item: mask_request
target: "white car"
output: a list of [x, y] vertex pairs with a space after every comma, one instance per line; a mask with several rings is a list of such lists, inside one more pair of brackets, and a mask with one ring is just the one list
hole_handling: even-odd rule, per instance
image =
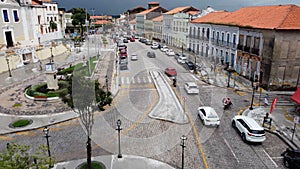
[[248, 141], [251, 142], [262, 142], [266, 140], [264, 128], [259, 125], [254, 119], [247, 116], [237, 115], [232, 119], [232, 127], [237, 129], [239, 132], [244, 142]]
[[177, 60], [177, 62], [183, 64], [187, 61], [187, 57], [183, 55], [180, 55]]
[[131, 60], [134, 61], [138, 60], [137, 54], [136, 53], [132, 53], [131, 56]]
[[205, 106], [203, 106], [198, 108], [198, 114], [204, 125], [213, 125], [218, 127], [220, 124], [220, 120], [218, 115], [215, 110], [211, 107]]
[[169, 48], [165, 45], [163, 46], [162, 46], [160, 50], [163, 52], [166, 52]]
[[166, 52], [167, 55], [170, 56], [174, 56], [175, 54], [175, 53], [172, 49], [168, 49]]
[[159, 45], [156, 43], [155, 43], [150, 47], [153, 49], [158, 49]]
[[184, 86], [185, 89], [188, 94], [198, 94], [199, 93], [199, 89], [197, 84], [194, 82], [186, 82]]

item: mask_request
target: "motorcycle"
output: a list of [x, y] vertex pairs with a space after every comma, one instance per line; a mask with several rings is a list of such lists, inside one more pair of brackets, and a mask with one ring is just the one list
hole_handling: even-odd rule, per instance
[[224, 98], [223, 101], [224, 106], [224, 110], [230, 109], [232, 105], [232, 103], [230, 99], [231, 98]]

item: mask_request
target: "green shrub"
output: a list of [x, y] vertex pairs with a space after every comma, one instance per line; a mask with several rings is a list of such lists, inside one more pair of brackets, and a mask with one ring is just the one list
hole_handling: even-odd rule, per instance
[[[92, 161], [92, 169], [103, 169], [102, 165], [98, 162], [96, 162]], [[87, 169], [87, 163], [85, 163], [79, 168], [82, 169]]]
[[26, 126], [30, 124], [30, 120], [26, 119], [23, 119], [16, 121], [12, 123], [12, 126], [15, 127], [22, 127]]

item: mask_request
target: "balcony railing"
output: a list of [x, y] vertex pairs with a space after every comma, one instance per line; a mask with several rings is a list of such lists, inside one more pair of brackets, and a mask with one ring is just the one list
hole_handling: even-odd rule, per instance
[[252, 48], [251, 50], [251, 54], [259, 55], [259, 49], [257, 48]]
[[244, 46], [240, 44], [239, 44], [237, 46], [238, 50], [242, 50], [243, 52]]
[[246, 46], [245, 45], [244, 50], [245, 52], [249, 52], [250, 54], [250, 47]]

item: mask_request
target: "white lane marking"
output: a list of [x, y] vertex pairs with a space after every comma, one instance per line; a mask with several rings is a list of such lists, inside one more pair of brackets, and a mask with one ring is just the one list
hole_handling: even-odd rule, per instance
[[196, 81], [200, 80], [196, 77], [194, 76], [196, 75], [191, 75]]
[[143, 82], [146, 83], [147, 83], [146, 78], [147, 77], [143, 77]]
[[126, 77], [126, 83], [129, 84], [130, 84], [130, 80], [129, 77]]
[[121, 84], [124, 84], [124, 77], [121, 77]]
[[233, 151], [229, 144], [225, 139], [223, 136], [223, 139], [230, 150], [234, 157], [237, 161], [239, 164], [239, 161], [237, 157]]
[[135, 80], [133, 76], [131, 79], [132, 84], [135, 84]]
[[148, 76], [148, 80], [150, 84], [152, 81], [150, 76]]
[[282, 159], [284, 157], [281, 156], [279, 157], [270, 157], [273, 159]]
[[263, 151], [272, 162], [276, 167], [277, 169], [278, 167], [278, 166], [269, 155], [263, 148]]

